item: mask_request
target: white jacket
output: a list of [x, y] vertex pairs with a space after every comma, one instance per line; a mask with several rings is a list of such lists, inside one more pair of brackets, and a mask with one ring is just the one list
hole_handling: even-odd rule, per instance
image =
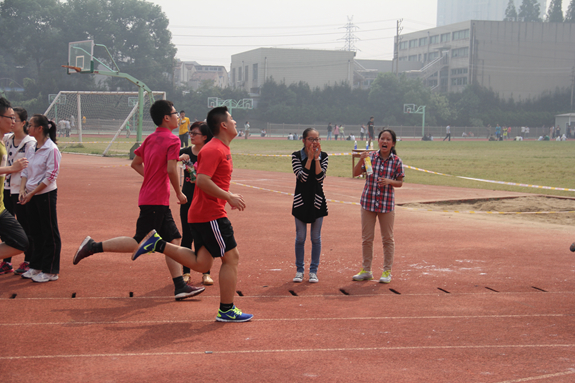
[[29, 161], [28, 167], [21, 172], [21, 176], [27, 178], [27, 180], [25, 188], [28, 193], [32, 192], [40, 183], [46, 184], [46, 188], [39, 194], [43, 194], [57, 189], [56, 181], [60, 168], [61, 154], [55, 143], [49, 138], [48, 138], [44, 145], [36, 151], [34, 155]]
[[[36, 141], [34, 137], [27, 135], [23, 138], [19, 146], [14, 146], [14, 134], [4, 135], [4, 141], [8, 155], [8, 161], [7, 166], [11, 166], [16, 161], [22, 158], [27, 158], [29, 161], [35, 155]], [[18, 173], [7, 174], [4, 185], [5, 190], [9, 190], [13, 194], [19, 194], [20, 188], [21, 172], [16, 172]]]

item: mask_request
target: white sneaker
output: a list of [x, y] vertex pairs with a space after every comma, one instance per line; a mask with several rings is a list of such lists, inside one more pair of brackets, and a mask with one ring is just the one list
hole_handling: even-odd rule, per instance
[[391, 281], [391, 272], [388, 270], [384, 271], [383, 271], [381, 278], [379, 280], [380, 283], [390, 283]]
[[55, 281], [59, 279], [58, 274], [50, 274], [41, 272], [31, 278], [35, 282], [42, 283], [50, 281]]
[[316, 273], [310, 273], [309, 276], [309, 282], [312, 283], [318, 283], [319, 281]]
[[371, 280], [373, 279], [373, 275], [371, 271], [366, 271], [362, 268], [360, 272], [352, 277], [353, 280], [356, 281], [360, 281]]
[[304, 275], [303, 272], [296, 272], [296, 276], [293, 278], [293, 282], [297, 283], [301, 283], [303, 280]]
[[41, 270], [38, 270], [30, 268], [30, 269], [20, 276], [22, 276], [22, 278], [32, 279], [35, 276], [41, 273]]

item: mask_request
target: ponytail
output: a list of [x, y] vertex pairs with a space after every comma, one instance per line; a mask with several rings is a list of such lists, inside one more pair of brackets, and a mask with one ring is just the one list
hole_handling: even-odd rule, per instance
[[56, 123], [52, 120], [51, 119], [48, 123], [49, 128], [48, 129], [48, 134], [51, 140], [56, 144], [57, 142], [57, 128]]
[[30, 120], [34, 120], [37, 126], [42, 128], [42, 133], [43, 131], [44, 136], [48, 136], [56, 144], [57, 131], [57, 127], [54, 121], [50, 120], [44, 115], [39, 114], [35, 114]]

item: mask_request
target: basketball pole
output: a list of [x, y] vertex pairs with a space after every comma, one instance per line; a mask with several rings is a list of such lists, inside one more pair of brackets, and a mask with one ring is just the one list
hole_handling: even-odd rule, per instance
[[[147, 93], [150, 99], [150, 103], [153, 104], [154, 100], [153, 92], [146, 84], [130, 75], [126, 73], [121, 72], [106, 46], [102, 44], [95, 44], [93, 45], [103, 47], [106, 51], [117, 70], [114, 70], [110, 68], [100, 60], [96, 58], [90, 53], [81, 47], [73, 47], [73, 49], [82, 51], [93, 59], [91, 65], [92, 70], [87, 73], [98, 74], [111, 77], [116, 77], [125, 79], [135, 84], [138, 88], [138, 114], [137, 137], [136, 146], [142, 141], [142, 134], [144, 99], [144, 91]], [[101, 65], [107, 69], [106, 71], [98, 70], [94, 70], [93, 60], [95, 60]], [[63, 67], [66, 67], [76, 69], [69, 64]]]
[[415, 104], [404, 104], [404, 113], [409, 114], [413, 113], [416, 114], [422, 114], [422, 137], [424, 136], [425, 120], [425, 111], [426, 105], [422, 105], [416, 108]]

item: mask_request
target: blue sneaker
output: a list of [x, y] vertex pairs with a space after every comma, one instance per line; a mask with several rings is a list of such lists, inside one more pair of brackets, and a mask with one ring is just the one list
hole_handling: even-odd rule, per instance
[[156, 247], [158, 241], [162, 239], [157, 233], [156, 230], [151, 230], [146, 236], [139, 244], [137, 249], [134, 252], [131, 257], [132, 260], [136, 260], [140, 255], [147, 253], [151, 253], [155, 251]]
[[246, 322], [252, 319], [254, 315], [244, 313], [234, 305], [231, 309], [225, 312], [219, 310], [215, 321], [224, 322]]

